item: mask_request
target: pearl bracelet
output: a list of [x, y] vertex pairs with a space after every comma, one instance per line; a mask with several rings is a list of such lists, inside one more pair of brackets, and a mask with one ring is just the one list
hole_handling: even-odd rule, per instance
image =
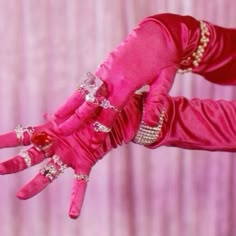
[[193, 67], [198, 67], [202, 59], [206, 48], [210, 40], [210, 33], [206, 23], [202, 21], [200, 21], [200, 25], [201, 37], [199, 41], [199, 43], [196, 50], [192, 53], [192, 55], [185, 59], [181, 61], [180, 66], [182, 67], [186, 67], [187, 65], [187, 68], [183, 69], [178, 69], [178, 72], [181, 73], [191, 72], [193, 69]]

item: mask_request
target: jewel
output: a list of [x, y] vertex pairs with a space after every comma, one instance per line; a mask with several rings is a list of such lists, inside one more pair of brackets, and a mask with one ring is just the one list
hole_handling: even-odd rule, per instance
[[93, 94], [90, 93], [86, 95], [85, 98], [86, 101], [92, 103], [98, 103], [97, 100]]
[[49, 147], [53, 142], [53, 138], [48, 134], [44, 131], [36, 133], [32, 136], [31, 140], [34, 146], [38, 147], [40, 149], [44, 149], [42, 148]]
[[111, 105], [109, 101], [110, 100], [104, 99], [103, 99], [100, 104], [102, 107], [106, 109], [110, 107]]

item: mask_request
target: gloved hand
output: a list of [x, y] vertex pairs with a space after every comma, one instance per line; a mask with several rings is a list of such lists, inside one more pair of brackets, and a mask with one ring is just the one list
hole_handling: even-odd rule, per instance
[[[155, 89], [156, 105], [160, 111], [165, 105], [165, 99], [172, 85], [176, 73], [178, 69], [182, 54], [177, 51], [175, 39], [170, 37], [169, 32], [161, 24], [151, 20], [146, 20], [139, 24], [137, 28], [133, 29], [124, 41], [114, 50], [110, 53], [108, 57], [99, 67], [95, 73], [97, 78], [101, 78], [101, 83], [95, 85], [96, 81], [95, 76], [89, 74], [87, 82], [83, 83], [79, 90], [74, 93], [63, 106], [56, 111], [55, 115], [59, 118], [69, 115], [70, 118], [60, 124], [59, 129], [64, 134], [70, 134], [82, 125], [94, 115], [97, 114], [97, 121], [106, 126], [111, 127], [117, 115], [122, 108], [128, 101], [131, 95], [138, 89], [145, 85], [152, 85], [155, 81]], [[146, 123], [150, 125], [156, 123], [157, 118], [152, 115], [147, 113]]]
[[[130, 101], [119, 114], [110, 132], [106, 135], [106, 129], [102, 130], [101, 126], [99, 132], [94, 132], [93, 119], [82, 128], [71, 135], [63, 136], [56, 132], [54, 127], [56, 122], [58, 126], [61, 120], [57, 119], [50, 121], [45, 124], [40, 126], [24, 128], [18, 127], [16, 131], [4, 134], [0, 136], [0, 148], [17, 146], [22, 144], [27, 145], [34, 144], [29, 149], [23, 150], [15, 157], [0, 164], [0, 174], [8, 174], [18, 172], [23, 170], [30, 166], [35, 165], [45, 160], [45, 158], [50, 158], [49, 162], [41, 168], [40, 172], [27, 184], [18, 192], [17, 196], [21, 199], [27, 199], [32, 197], [40, 192], [54, 180], [61, 173], [68, 167], [74, 168], [75, 176], [69, 212], [70, 218], [77, 218], [80, 213], [90, 171], [93, 165], [108, 152], [119, 145], [129, 142], [134, 136], [140, 123], [142, 107], [142, 96], [134, 95]], [[104, 138], [104, 143], [99, 142]]]

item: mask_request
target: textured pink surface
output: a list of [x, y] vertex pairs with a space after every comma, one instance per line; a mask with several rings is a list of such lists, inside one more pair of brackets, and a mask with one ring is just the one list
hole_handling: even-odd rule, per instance
[[[21, 201], [15, 198], [18, 187], [34, 175], [39, 167], [11, 176], [1, 176], [0, 181], [1, 188], [0, 199], [0, 235], [9, 236], [75, 235], [132, 236], [199, 236], [232, 236], [236, 235], [235, 223], [236, 207], [235, 209], [236, 183], [234, 154], [198, 151], [186, 151], [174, 148], [162, 147], [156, 150], [149, 150], [133, 144], [115, 150], [96, 166], [91, 176], [81, 217], [77, 221], [70, 220], [66, 214], [70, 195], [72, 172], [67, 171], [64, 176], [53, 183], [47, 191], [28, 201]], [[45, 0], [33, 1], [1, 0], [0, 5], [0, 65], [0, 96], [1, 118], [0, 127], [1, 133], [13, 128], [19, 123], [26, 124], [34, 124], [42, 121], [41, 114], [45, 112], [52, 112], [75, 88], [83, 75], [88, 71], [94, 71], [110, 50], [114, 48], [140, 20], [145, 16], [168, 11], [175, 13], [188, 14], [225, 26], [236, 27], [235, 16], [235, 0], [215, 1], [211, 0], [187, 1], [155, 0], [121, 1], [100, 0], [98, 1], [66, 0], [49, 1]], [[191, 75], [185, 75], [183, 79], [176, 81], [171, 94], [189, 96], [187, 97], [235, 98], [234, 87], [224, 87], [213, 85], [203, 80], [194, 80]], [[2, 161], [19, 151], [18, 150], [1, 150]]]

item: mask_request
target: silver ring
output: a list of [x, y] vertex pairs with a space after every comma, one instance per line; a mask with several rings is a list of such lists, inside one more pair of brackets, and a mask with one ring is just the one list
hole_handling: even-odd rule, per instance
[[85, 174], [74, 174], [74, 179], [79, 180], [84, 180], [85, 182], [89, 182], [89, 176]]
[[51, 181], [52, 181], [58, 177], [59, 175], [60, 174], [64, 172], [64, 171], [68, 166], [61, 161], [59, 156], [55, 154], [55, 155], [52, 156], [53, 163], [51, 163], [44, 165], [40, 171], [40, 173], [46, 177]]
[[40, 171], [40, 173], [46, 177], [51, 181], [52, 181], [56, 178], [57, 178], [59, 174], [54, 164], [52, 163], [44, 165]]
[[17, 125], [15, 129], [16, 136], [20, 144], [23, 145], [24, 143], [24, 135], [26, 132], [29, 136], [29, 140], [31, 138], [34, 132], [35, 131], [33, 127], [29, 126], [30, 127], [24, 127], [21, 125]]
[[104, 99], [101, 100], [100, 105], [102, 107], [105, 109], [109, 109], [108, 108], [112, 109], [117, 112], [120, 112], [120, 110], [118, 109], [110, 103], [110, 101], [104, 98]]
[[62, 174], [67, 167], [68, 169], [68, 166], [61, 161], [59, 156], [55, 154], [54, 154], [52, 158], [54, 163], [58, 165], [59, 167], [60, 174], [61, 172]]
[[103, 81], [98, 77], [90, 72], [88, 72], [85, 79], [84, 80], [79, 86], [78, 89], [81, 93], [83, 95], [85, 95], [89, 93], [91, 94], [95, 94], [98, 89], [103, 83]]
[[27, 167], [30, 167], [32, 163], [31, 160], [31, 156], [30, 158], [29, 154], [27, 150], [21, 150], [19, 156], [21, 156], [24, 160]]
[[93, 95], [95, 94], [89, 93], [85, 95], [85, 101], [91, 103], [95, 104], [99, 104], [97, 98]]
[[93, 127], [96, 132], [102, 132], [107, 133], [111, 131], [112, 130], [108, 127], [104, 125], [97, 121], [93, 123]]

